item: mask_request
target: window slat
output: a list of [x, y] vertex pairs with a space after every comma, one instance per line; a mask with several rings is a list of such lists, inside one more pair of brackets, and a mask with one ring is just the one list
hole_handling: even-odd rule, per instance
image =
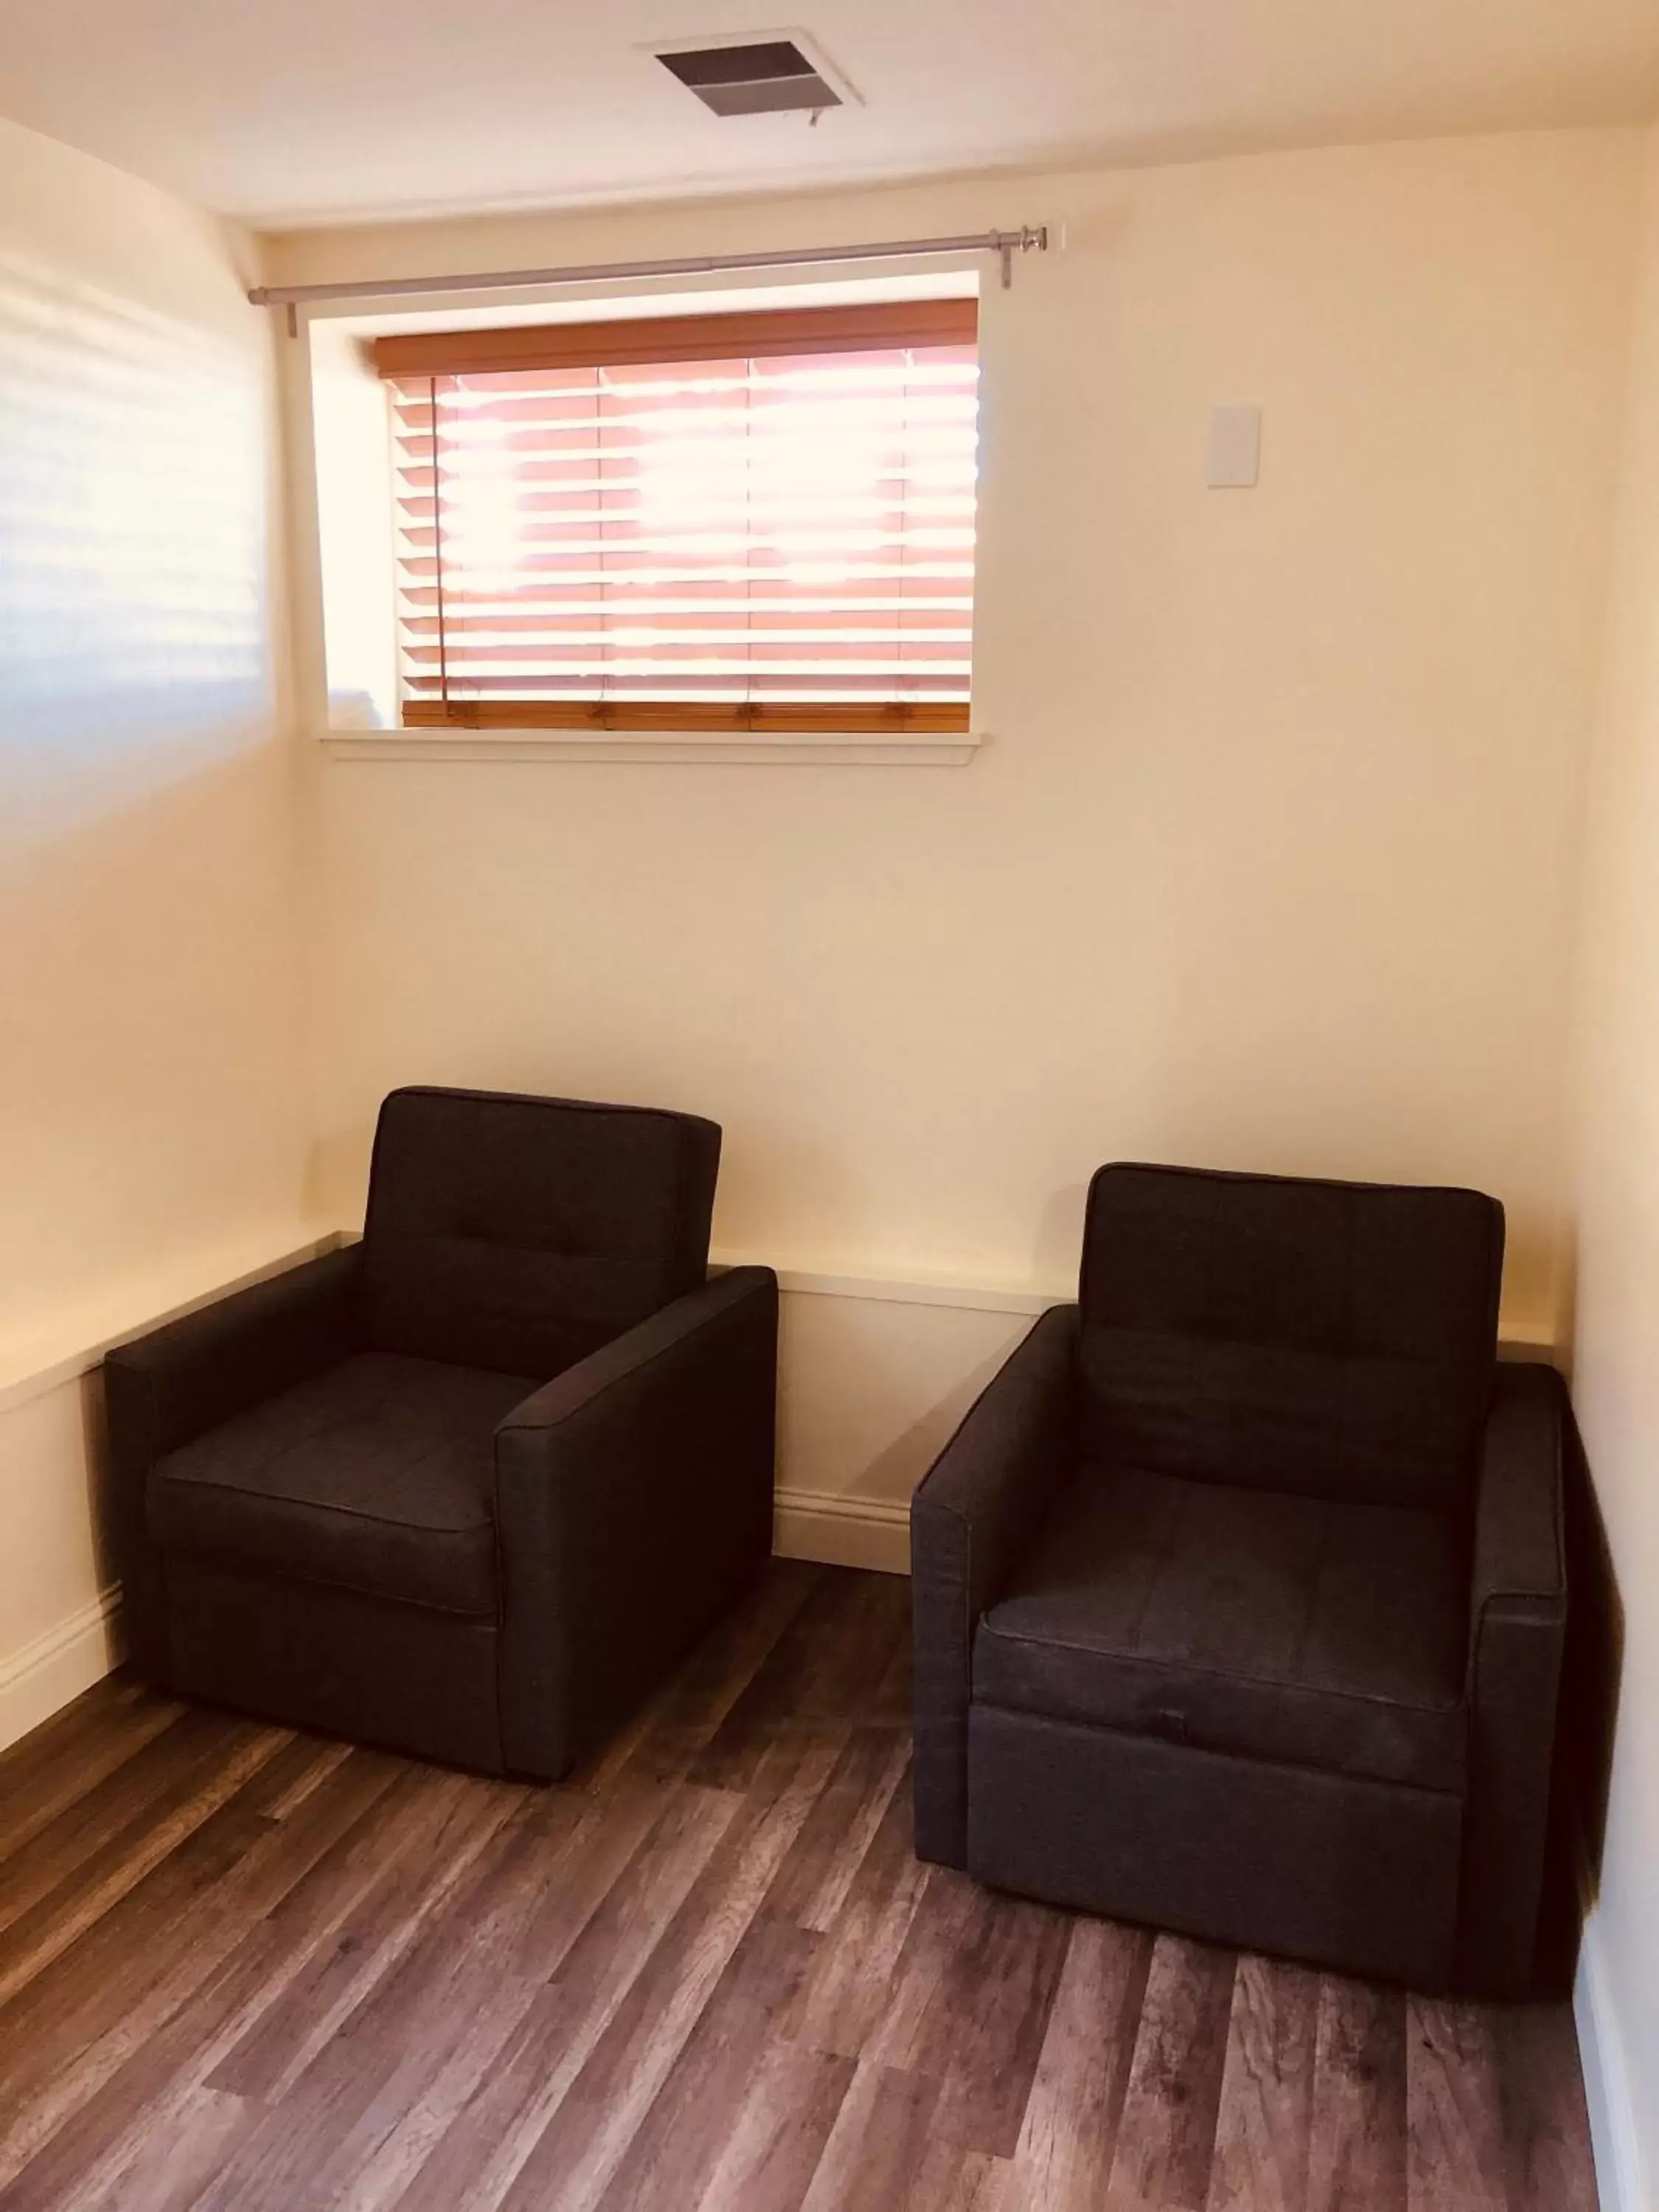
[[680, 726], [757, 728], [756, 714], [799, 715], [795, 728], [966, 728], [972, 645], [976, 404], [974, 348], [957, 334], [946, 343], [696, 359], [683, 352], [610, 363], [517, 364], [502, 371], [400, 377], [392, 402], [399, 637], [406, 721], [609, 726], [604, 716], [687, 716]]

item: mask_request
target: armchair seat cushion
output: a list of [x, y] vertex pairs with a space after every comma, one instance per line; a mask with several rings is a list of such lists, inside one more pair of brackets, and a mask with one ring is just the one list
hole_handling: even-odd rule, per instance
[[1464, 1783], [1468, 1558], [1457, 1516], [1427, 1508], [1358, 1503], [1206, 1483], [1135, 1468], [1085, 1464], [1066, 1482], [1036, 1539], [975, 1631], [972, 1666], [975, 1701], [1217, 1751], [1443, 1790], [1459, 1790]]
[[539, 1386], [535, 1378], [376, 1352], [342, 1359], [158, 1460], [149, 1474], [147, 1507], [149, 1534], [164, 1552], [184, 1552], [459, 1613], [488, 1616], [496, 1610], [494, 1431], [504, 1416]]

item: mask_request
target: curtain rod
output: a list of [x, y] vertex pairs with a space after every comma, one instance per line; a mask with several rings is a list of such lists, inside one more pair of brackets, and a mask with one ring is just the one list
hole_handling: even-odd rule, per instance
[[1003, 289], [1012, 286], [1013, 255], [1048, 250], [1047, 225], [1011, 231], [824, 247], [436, 276], [252, 288], [246, 296], [255, 306], [278, 305], [287, 307], [290, 335], [297, 331], [297, 307], [322, 301], [391, 299], [467, 291], [540, 288], [579, 283], [917, 258], [962, 252], [994, 252], [1000, 258]]

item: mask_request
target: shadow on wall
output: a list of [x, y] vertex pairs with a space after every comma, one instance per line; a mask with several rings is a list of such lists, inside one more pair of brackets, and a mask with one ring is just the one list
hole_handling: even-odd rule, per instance
[[902, 1498], [911, 1492], [926, 1475], [976, 1400], [1006, 1364], [1016, 1346], [1009, 1345], [978, 1363], [961, 1382], [875, 1457], [861, 1479], [860, 1488], [877, 1498]]
[[1583, 1921], [1598, 1891], [1620, 1693], [1625, 1636], [1623, 1604], [1590, 1469], [1576, 1422], [1569, 1415], [1566, 1440], [1565, 1535], [1570, 1595], [1569, 1624], [1558, 1716], [1550, 1852], [1542, 1912], [1540, 1972], [1546, 1990], [1564, 1997], [1571, 1994]]
[[1088, 1187], [1085, 1182], [1071, 1182], [1057, 1189], [1044, 1206], [1035, 1244], [1034, 1273], [1036, 1280], [1046, 1285], [1066, 1285], [1068, 1295], [1074, 1295], [1079, 1272]]
[[92, 1536], [96, 1584], [100, 1592], [112, 1589], [118, 1580], [112, 1539], [110, 1498], [111, 1482], [103, 1372], [100, 1366], [80, 1377], [81, 1411], [86, 1441], [88, 1479], [87, 1506]]

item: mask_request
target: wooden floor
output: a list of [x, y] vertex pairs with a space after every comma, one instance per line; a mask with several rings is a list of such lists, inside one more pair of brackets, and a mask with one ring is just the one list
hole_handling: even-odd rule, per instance
[[115, 1678], [0, 1759], [0, 2207], [360, 2211], [831, 2212], [1583, 2212], [1595, 2204], [1576, 2050], [1565, 2011], [1436, 2002], [994, 1895], [910, 1856], [907, 1774], [907, 1583], [781, 1563], [748, 1610], [726, 1626], [599, 1770], [554, 1790], [489, 1783], [161, 1699]]

